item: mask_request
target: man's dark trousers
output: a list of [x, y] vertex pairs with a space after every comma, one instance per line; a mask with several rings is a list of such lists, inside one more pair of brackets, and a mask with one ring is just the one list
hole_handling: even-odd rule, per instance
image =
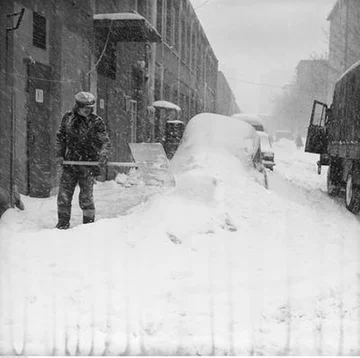
[[90, 174], [90, 170], [86, 167], [81, 166], [77, 167], [64, 165], [60, 181], [59, 191], [57, 199], [58, 211], [58, 218], [60, 223], [65, 224], [70, 223], [72, 200], [76, 185], [79, 184], [80, 189], [79, 198], [79, 203], [80, 207], [83, 211], [83, 223], [87, 223], [94, 222], [95, 218], [95, 209], [93, 197], [93, 193], [94, 177]]

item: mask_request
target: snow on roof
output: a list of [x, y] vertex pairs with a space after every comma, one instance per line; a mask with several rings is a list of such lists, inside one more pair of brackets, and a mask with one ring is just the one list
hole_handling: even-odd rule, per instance
[[268, 133], [260, 131], [257, 132], [260, 137], [270, 137], [270, 135]]
[[102, 14], [95, 14], [93, 17], [94, 20], [145, 20], [145, 18], [139, 14], [135, 13], [106, 13]]
[[350, 72], [354, 70], [354, 69], [360, 65], [360, 60], [356, 62], [350, 67], [338, 78], [336, 82], [338, 82], [346, 75]]
[[180, 124], [184, 124], [184, 122], [180, 120], [170, 120], [168, 121], [167, 122], [167, 123]]
[[159, 107], [173, 109], [178, 110], [176, 111], [181, 111], [181, 108], [177, 105], [171, 102], [163, 100], [159, 100], [161, 101], [156, 101], [151, 104], [155, 107]]
[[255, 114], [241, 113], [237, 113], [239, 114], [234, 114], [232, 117], [236, 118], [241, 119], [248, 122], [252, 124], [263, 124], [262, 118]]

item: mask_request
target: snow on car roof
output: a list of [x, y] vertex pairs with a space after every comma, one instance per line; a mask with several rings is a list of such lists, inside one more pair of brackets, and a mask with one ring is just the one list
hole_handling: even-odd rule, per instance
[[184, 137], [186, 140], [190, 141], [194, 144], [201, 144], [233, 146], [237, 146], [248, 138], [256, 138], [257, 134], [254, 128], [249, 123], [238, 121], [234, 118], [218, 114], [210, 113], [202, 113], [193, 117], [189, 122], [185, 130]]
[[268, 133], [260, 131], [258, 131], [257, 134], [261, 137], [270, 137], [270, 135]]
[[232, 117], [240, 119], [249, 122], [247, 123], [256, 124], [263, 124], [263, 122], [261, 118], [257, 115], [253, 114], [241, 113], [237, 113], [239, 114], [234, 114]]

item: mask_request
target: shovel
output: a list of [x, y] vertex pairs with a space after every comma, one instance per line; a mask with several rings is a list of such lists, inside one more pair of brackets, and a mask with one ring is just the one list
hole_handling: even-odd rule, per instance
[[[135, 161], [136, 162], [107, 162], [106, 166], [123, 167], [130, 167], [137, 168], [146, 185], [161, 185], [173, 187], [176, 185], [175, 179], [169, 168], [169, 163], [164, 150], [160, 143], [129, 143], [130, 149]], [[95, 166], [99, 165], [99, 161], [64, 161], [63, 165], [74, 165]]]

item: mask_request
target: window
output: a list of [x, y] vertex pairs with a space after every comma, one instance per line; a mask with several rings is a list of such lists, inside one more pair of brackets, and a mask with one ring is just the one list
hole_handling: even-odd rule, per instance
[[179, 52], [179, 44], [180, 38], [179, 40], [180, 28], [179, 14], [180, 14], [179, 4], [175, 4], [175, 25], [174, 35], [175, 39], [174, 38], [175, 43], [175, 47], [178, 52]]
[[133, 100], [129, 100], [130, 108], [130, 127], [131, 131], [130, 136], [130, 140], [133, 144], [134, 143], [136, 142], [137, 118], [137, 101]]
[[186, 39], [187, 44], [186, 45], [187, 61], [186, 61], [189, 66], [191, 63], [191, 29], [190, 24], [187, 24], [188, 28], [187, 29], [187, 41]]
[[182, 18], [181, 23], [181, 57], [183, 61], [186, 61], [186, 25], [185, 20], [186, 19]]
[[159, 77], [155, 77], [155, 81], [154, 86], [155, 84], [154, 93], [154, 100], [157, 101], [161, 99], [161, 81]]
[[160, 35], [161, 34], [162, 36], [162, 29], [163, 11], [162, 4], [163, 0], [157, 0], [157, 29]]
[[172, 23], [171, 32], [171, 44], [174, 45], [176, 40], [175, 41], [176, 28], [175, 30], [176, 24], [176, 13], [174, 4], [172, 5], [171, 14], [171, 25]]
[[195, 27], [193, 24], [192, 29], [192, 35], [191, 52], [191, 68], [195, 69], [196, 65], [196, 38], [195, 31]]
[[167, 0], [167, 4], [166, 21], [166, 42], [169, 44], [171, 44], [172, 32], [171, 14], [172, 6], [172, 2], [171, 0]]
[[37, 47], [42, 49], [46, 49], [46, 21], [45, 17], [44, 17], [39, 14], [35, 12], [33, 12], [33, 45]]
[[137, 3], [137, 12], [142, 16], [146, 18], [147, 18], [148, 13], [147, 12], [147, 5], [148, 5], [146, 0], [138, 0]]

